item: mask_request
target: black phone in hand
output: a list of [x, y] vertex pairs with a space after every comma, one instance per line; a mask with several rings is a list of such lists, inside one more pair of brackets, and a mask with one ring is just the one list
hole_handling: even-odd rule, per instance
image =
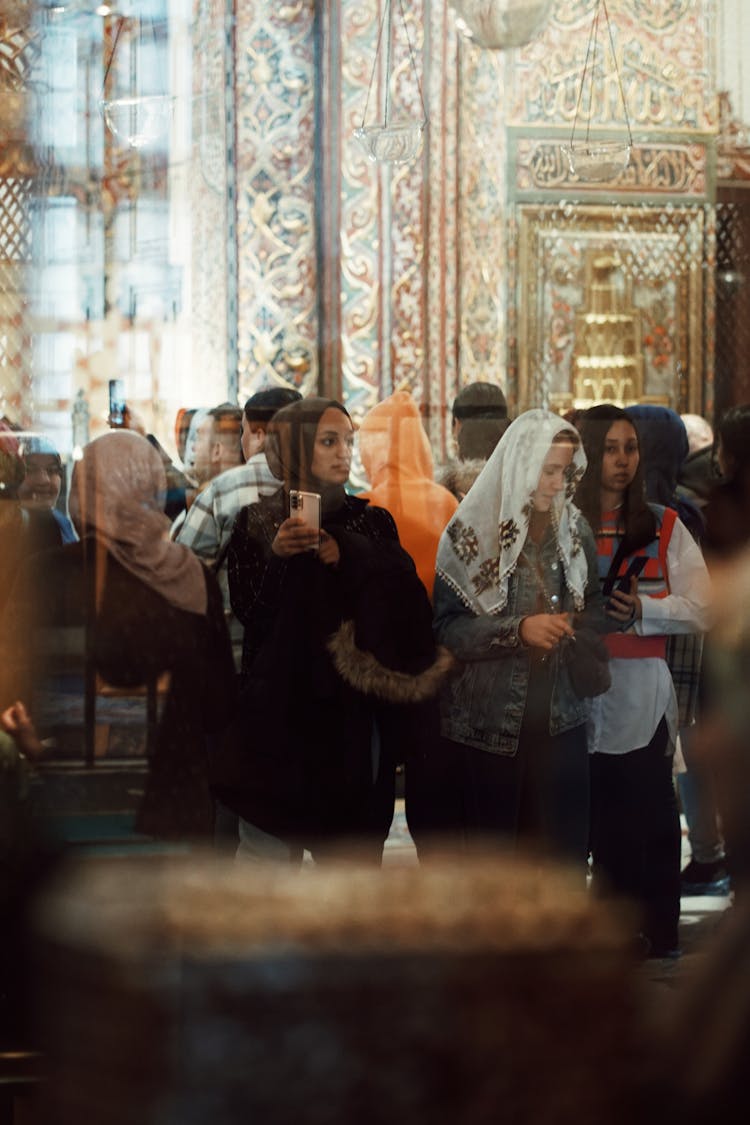
[[611, 595], [616, 592], [629, 594], [631, 581], [633, 577], [638, 578], [645, 566], [648, 559], [644, 556], [640, 556], [632, 559], [627, 569], [626, 573], [619, 578], [605, 591], [608, 596], [608, 600], [606, 604], [606, 610], [612, 609]]

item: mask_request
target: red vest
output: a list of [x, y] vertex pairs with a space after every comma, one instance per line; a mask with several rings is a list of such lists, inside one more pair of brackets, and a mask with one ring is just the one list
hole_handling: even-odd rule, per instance
[[[660, 598], [668, 596], [670, 592], [667, 562], [667, 551], [677, 516], [673, 509], [665, 508], [659, 522], [656, 540], [635, 552], [622, 561], [617, 577], [624, 575], [632, 558], [645, 556], [647, 560], [639, 579], [639, 595]], [[612, 658], [658, 657], [664, 660], [666, 655], [666, 635], [640, 636], [634, 633], [610, 633], [604, 638]]]

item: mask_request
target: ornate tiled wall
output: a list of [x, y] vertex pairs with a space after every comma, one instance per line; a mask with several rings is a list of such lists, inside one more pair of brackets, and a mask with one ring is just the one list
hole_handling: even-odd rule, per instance
[[[509, 353], [509, 383], [520, 406], [531, 405], [569, 380], [574, 319], [583, 302], [585, 256], [594, 241], [601, 248], [618, 250], [622, 258], [622, 271], [644, 324], [645, 393], [666, 398], [677, 408], [710, 411], [712, 402], [712, 281], [709, 266], [713, 257], [717, 104], [713, 63], [715, 5], [684, 0], [624, 0], [609, 4], [617, 60], [634, 140], [631, 165], [613, 184], [582, 184], [571, 172], [559, 145], [571, 138], [594, 0], [558, 0], [543, 35], [523, 50], [512, 74], [512, 95], [508, 119], [511, 184], [509, 216], [512, 242], [510, 289], [517, 343]], [[592, 136], [604, 139], [625, 136], [625, 116], [613, 65], [605, 81], [595, 84], [591, 114]], [[587, 122], [579, 114], [575, 138], [580, 138]]]
[[232, 253], [234, 243], [232, 227], [233, 208], [228, 206], [228, 189], [233, 165], [227, 157], [228, 137], [226, 105], [227, 70], [231, 70], [231, 54], [227, 40], [226, 0], [198, 0], [193, 20], [193, 90], [192, 127], [193, 145], [190, 196], [192, 224], [192, 286], [191, 305], [193, 361], [198, 372], [227, 372], [227, 381], [236, 374], [230, 361], [237, 322], [236, 303], [230, 312], [230, 295], [237, 272]]
[[237, 340], [240, 398], [262, 382], [286, 380], [307, 393], [318, 385], [318, 282], [316, 265], [315, 92], [316, 77], [313, 0], [293, 0], [289, 4], [273, 5], [262, 2], [237, 4], [234, 15], [234, 73], [236, 150]]
[[[343, 396], [356, 415], [397, 385], [409, 385], [420, 400], [435, 447], [445, 449], [445, 412], [459, 384], [481, 377], [499, 381], [517, 409], [543, 400], [570, 375], [570, 334], [580, 301], [585, 244], [599, 223], [605, 245], [612, 229], [633, 269], [634, 296], [644, 312], [647, 381], [677, 404], [702, 408], [711, 398], [711, 286], [702, 283], [703, 264], [711, 261], [717, 113], [712, 57], [714, 9], [712, 0], [614, 0], [608, 5], [635, 142], [632, 164], [615, 185], [584, 185], [572, 177], [559, 146], [571, 135], [594, 0], [557, 0], [543, 33], [525, 48], [510, 52], [486, 52], [457, 38], [449, 5], [439, 0], [404, 7], [429, 117], [423, 153], [410, 165], [392, 167], [370, 164], [352, 136], [362, 120], [382, 12], [382, 0], [304, 2], [264, 14], [257, 3], [237, 11], [236, 45], [240, 383], [275, 377]], [[607, 138], [622, 131], [624, 118], [613, 71], [594, 96], [593, 133]], [[399, 107], [415, 119], [422, 110], [406, 53], [396, 58]], [[550, 253], [544, 223], [559, 223], [561, 253]], [[372, 123], [383, 79], [382, 66], [376, 72], [367, 123]], [[660, 237], [664, 236], [643, 274], [644, 240]], [[400, 6], [394, 2], [393, 18], [399, 32]], [[567, 278], [558, 287], [555, 269]]]

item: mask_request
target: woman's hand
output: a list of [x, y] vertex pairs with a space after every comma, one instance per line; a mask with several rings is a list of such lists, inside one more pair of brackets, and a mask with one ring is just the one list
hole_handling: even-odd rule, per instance
[[630, 593], [614, 590], [607, 603], [607, 615], [622, 624], [630, 624], [636, 620], [640, 620], [642, 616], [642, 604], [637, 592], [638, 588], [638, 578], [634, 576], [630, 578]]
[[42, 744], [38, 737], [33, 723], [22, 701], [18, 701], [6, 709], [0, 716], [0, 727], [13, 738], [19, 751], [32, 759], [40, 757], [44, 749]]
[[289, 558], [307, 551], [318, 548], [320, 539], [319, 533], [308, 525], [299, 517], [294, 516], [286, 519], [280, 526], [272, 544], [272, 551], [281, 558]]
[[333, 566], [337, 565], [340, 559], [340, 550], [337, 541], [325, 531], [321, 531], [320, 536], [320, 545], [318, 553], [321, 562], [326, 565]]
[[571, 624], [570, 615], [566, 614], [537, 614], [524, 618], [521, 622], [519, 630], [520, 637], [524, 645], [528, 647], [538, 648], [549, 651], [555, 648], [564, 637], [574, 635], [574, 630]]

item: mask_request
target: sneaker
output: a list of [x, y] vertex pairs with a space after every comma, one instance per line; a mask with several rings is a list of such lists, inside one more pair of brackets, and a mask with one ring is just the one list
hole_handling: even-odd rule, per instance
[[695, 896], [710, 895], [723, 896], [729, 893], [731, 884], [730, 877], [725, 860], [722, 859], [707, 863], [702, 863], [692, 858], [681, 873], [681, 896]]

